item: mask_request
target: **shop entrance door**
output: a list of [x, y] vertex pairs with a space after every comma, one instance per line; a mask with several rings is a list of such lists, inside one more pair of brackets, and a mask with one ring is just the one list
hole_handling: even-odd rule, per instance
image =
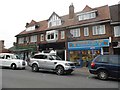
[[65, 51], [63, 50], [57, 50], [57, 55], [63, 60], [65, 60]]

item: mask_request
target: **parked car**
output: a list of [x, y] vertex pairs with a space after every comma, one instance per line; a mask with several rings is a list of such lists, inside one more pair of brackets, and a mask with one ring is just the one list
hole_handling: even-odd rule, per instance
[[120, 78], [120, 55], [100, 55], [96, 57], [91, 63], [91, 68], [89, 70], [90, 73], [93, 74], [97, 75], [98, 78], [104, 80], [108, 78], [109, 77], [116, 78]]
[[0, 66], [3, 67], [9, 67], [13, 69], [22, 68], [20, 69], [25, 69], [26, 65], [27, 65], [26, 61], [23, 60], [18, 57], [17, 55], [9, 53], [0, 53]]
[[59, 75], [66, 74], [64, 73], [70, 74], [74, 71], [75, 67], [75, 63], [74, 62], [66, 61], [62, 60], [59, 56], [49, 53], [37, 53], [39, 54], [35, 54], [32, 58], [29, 58], [31, 59], [27, 61], [29, 61], [29, 65], [31, 66], [33, 72], [37, 72], [39, 69], [50, 70], [54, 71]]

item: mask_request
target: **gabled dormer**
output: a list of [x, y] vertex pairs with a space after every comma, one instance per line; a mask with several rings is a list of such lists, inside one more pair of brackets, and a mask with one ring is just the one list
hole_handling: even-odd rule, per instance
[[97, 10], [93, 9], [87, 5], [86, 6], [81, 12], [77, 14], [79, 22], [80, 21], [92, 19], [97, 17]]
[[61, 17], [59, 17], [54, 11], [48, 20], [48, 28], [55, 26], [58, 26], [62, 24], [62, 22]]
[[26, 27], [25, 25], [26, 28], [26, 31], [30, 31], [38, 29], [40, 27], [39, 23], [33, 20], [32, 19], [30, 23], [26, 23]]

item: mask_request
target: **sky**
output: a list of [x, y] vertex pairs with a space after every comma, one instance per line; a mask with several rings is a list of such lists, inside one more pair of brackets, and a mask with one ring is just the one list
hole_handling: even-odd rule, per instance
[[98, 7], [106, 5], [112, 6], [111, 5], [119, 4], [118, 3], [120, 0], [0, 0], [0, 40], [4, 40], [5, 42], [5, 48], [9, 48], [13, 46], [13, 42], [17, 42], [16, 41], [15, 35], [19, 34], [21, 31], [25, 30], [25, 26], [28, 21], [29, 24], [31, 20], [40, 21], [49, 19], [49, 18], [53, 12], [55, 12], [60, 16], [61, 16], [65, 15], [69, 13], [69, 6], [73, 3], [75, 10], [75, 12], [78, 12], [83, 10], [86, 5], [90, 6], [92, 8]]

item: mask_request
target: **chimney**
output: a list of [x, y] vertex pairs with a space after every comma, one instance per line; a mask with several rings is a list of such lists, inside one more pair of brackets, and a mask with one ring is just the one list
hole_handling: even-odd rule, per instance
[[73, 19], [74, 17], [74, 9], [73, 2], [69, 7], [69, 19]]
[[118, 21], [120, 21], [120, 0], [118, 3]]

